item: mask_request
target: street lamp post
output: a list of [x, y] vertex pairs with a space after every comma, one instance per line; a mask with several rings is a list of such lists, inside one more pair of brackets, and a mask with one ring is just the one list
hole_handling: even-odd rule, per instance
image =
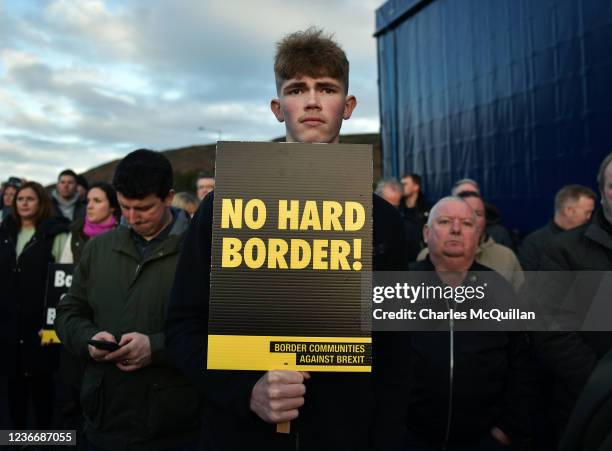
[[222, 139], [222, 131], [219, 129], [215, 129], [207, 127], [201, 126], [199, 126], [198, 129], [199, 131], [216, 132], [218, 135], [218, 141], [221, 141]]

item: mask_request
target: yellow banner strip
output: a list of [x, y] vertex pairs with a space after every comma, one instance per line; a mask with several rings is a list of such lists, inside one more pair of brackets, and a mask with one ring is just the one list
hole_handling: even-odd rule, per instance
[[[208, 340], [208, 357], [207, 368], [222, 370], [259, 370], [263, 371], [276, 370], [311, 371], [342, 372], [371, 372], [371, 367], [365, 358], [366, 345], [371, 344], [371, 337], [317, 337], [209, 335]], [[271, 352], [271, 343], [276, 343], [272, 348], [277, 352]]]

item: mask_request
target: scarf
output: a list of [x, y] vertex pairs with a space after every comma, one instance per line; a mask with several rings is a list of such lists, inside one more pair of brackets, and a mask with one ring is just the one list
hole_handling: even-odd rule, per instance
[[66, 200], [61, 197], [55, 189], [52, 193], [52, 197], [57, 201], [58, 207], [62, 214], [62, 215], [71, 220], [75, 219], [74, 218], [74, 214], [75, 206], [79, 198], [79, 194], [77, 193], [70, 199]]
[[104, 233], [113, 229], [116, 223], [116, 219], [112, 214], [108, 219], [100, 223], [94, 223], [90, 222], [88, 218], [85, 218], [85, 223], [83, 228], [83, 232], [87, 237], [91, 238], [100, 234]]

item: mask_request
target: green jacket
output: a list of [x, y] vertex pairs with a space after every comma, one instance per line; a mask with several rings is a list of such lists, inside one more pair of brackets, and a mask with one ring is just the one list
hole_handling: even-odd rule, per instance
[[[73, 353], [85, 359], [87, 363], [81, 388], [81, 402], [85, 419], [87, 437], [94, 445], [111, 450], [157, 450], [179, 445], [196, 439], [199, 433], [199, 402], [197, 392], [167, 359], [164, 342], [164, 327], [166, 307], [174, 277], [183, 234], [188, 225], [188, 218], [181, 212], [174, 222], [170, 233], [151, 256], [141, 264], [140, 257], [127, 227], [121, 227], [93, 239], [85, 246], [69, 292], [58, 305], [55, 326], [63, 344]], [[152, 364], [133, 372], [123, 372], [112, 363], [97, 363], [89, 357], [87, 340], [102, 330], [112, 333], [118, 341], [124, 333], [137, 332], [149, 335], [152, 354]]]

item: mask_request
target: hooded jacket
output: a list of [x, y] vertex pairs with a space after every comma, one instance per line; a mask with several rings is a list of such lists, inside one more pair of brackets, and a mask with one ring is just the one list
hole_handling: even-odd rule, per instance
[[57, 190], [53, 190], [51, 194], [52, 201], [56, 216], [64, 217], [71, 221], [80, 218], [84, 218], [86, 214], [87, 203], [79, 199], [79, 195], [77, 192], [70, 200], [65, 200], [60, 197]]

